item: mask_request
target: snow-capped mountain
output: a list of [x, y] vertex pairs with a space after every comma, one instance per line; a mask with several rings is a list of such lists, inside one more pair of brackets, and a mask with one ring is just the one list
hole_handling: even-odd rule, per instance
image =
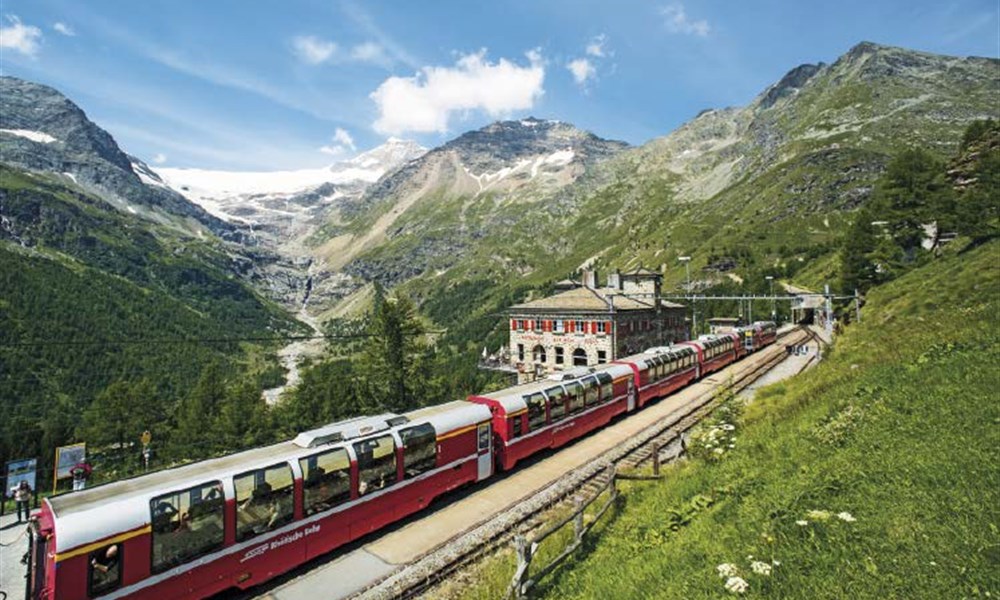
[[341, 198], [358, 196], [370, 185], [387, 173], [425, 153], [426, 149], [411, 141], [390, 138], [386, 143], [351, 159], [335, 163], [325, 168], [287, 171], [249, 172], [191, 169], [156, 168], [157, 179], [220, 218], [253, 226], [275, 227], [280, 230], [295, 229], [290, 233], [301, 234], [301, 226], [318, 222], [328, 206]]

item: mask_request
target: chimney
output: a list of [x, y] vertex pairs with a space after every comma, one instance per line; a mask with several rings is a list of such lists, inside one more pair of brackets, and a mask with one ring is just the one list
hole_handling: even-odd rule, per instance
[[607, 280], [607, 286], [612, 289], [618, 291], [622, 290], [621, 278], [620, 271], [616, 269], [616, 270], [609, 274]]
[[592, 289], [596, 289], [597, 285], [597, 271], [590, 269], [588, 269], [583, 271], [583, 285], [587, 288]]

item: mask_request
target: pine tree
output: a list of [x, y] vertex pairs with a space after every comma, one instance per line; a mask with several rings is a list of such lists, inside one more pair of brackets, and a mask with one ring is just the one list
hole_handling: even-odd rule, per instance
[[423, 381], [426, 376], [423, 370], [417, 367], [417, 358], [421, 350], [420, 336], [424, 330], [416, 318], [414, 306], [406, 297], [397, 294], [388, 298], [380, 286], [376, 286], [374, 302], [368, 325], [369, 337], [363, 350], [359, 366], [373, 408], [379, 410], [402, 411], [423, 404], [414, 392], [424, 387]]
[[946, 180], [943, 164], [927, 151], [917, 148], [903, 151], [888, 163], [886, 171], [876, 184], [874, 199], [878, 216], [888, 222], [889, 233], [908, 259], [912, 258], [923, 240], [925, 233], [922, 225], [936, 221], [947, 221], [953, 217], [953, 193]]
[[956, 202], [957, 224], [957, 231], [972, 238], [975, 244], [1000, 234], [1000, 124], [992, 120], [973, 122], [968, 128], [963, 139], [962, 149], [973, 157], [971, 170], [968, 174], [972, 181], [959, 195]]
[[171, 437], [171, 452], [173, 456], [180, 459], [206, 457], [223, 447], [218, 434], [212, 426], [215, 422], [225, 400], [226, 392], [222, 366], [214, 361], [204, 367], [198, 382], [176, 408], [175, 419], [176, 425]]

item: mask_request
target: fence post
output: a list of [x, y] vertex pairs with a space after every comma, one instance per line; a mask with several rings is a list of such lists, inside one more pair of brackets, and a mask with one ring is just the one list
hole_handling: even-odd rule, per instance
[[518, 564], [512, 582], [513, 593], [514, 598], [521, 599], [525, 597], [525, 584], [528, 580], [528, 576], [531, 559], [531, 546], [523, 535], [519, 535], [515, 537], [515, 547], [518, 560]]
[[574, 519], [574, 532], [576, 541], [581, 541], [583, 536], [584, 526], [584, 517], [583, 502], [580, 497], [575, 497], [574, 508], [576, 512]]
[[653, 474], [658, 477], [660, 474], [660, 455], [662, 448], [658, 446], [654, 447], [653, 462]]

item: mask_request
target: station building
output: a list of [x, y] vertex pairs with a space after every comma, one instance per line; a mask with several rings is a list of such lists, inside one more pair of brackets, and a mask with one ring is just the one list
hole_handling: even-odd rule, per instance
[[662, 274], [646, 269], [640, 268], [628, 273], [614, 272], [608, 276], [606, 286], [598, 287], [596, 271], [584, 271], [582, 282], [564, 281], [557, 284], [556, 293], [551, 296], [512, 306], [509, 310], [510, 340], [509, 353], [511, 365], [517, 370], [519, 383], [531, 381], [555, 371], [605, 363], [646, 349], [689, 339], [684, 306], [663, 300], [661, 296]]

